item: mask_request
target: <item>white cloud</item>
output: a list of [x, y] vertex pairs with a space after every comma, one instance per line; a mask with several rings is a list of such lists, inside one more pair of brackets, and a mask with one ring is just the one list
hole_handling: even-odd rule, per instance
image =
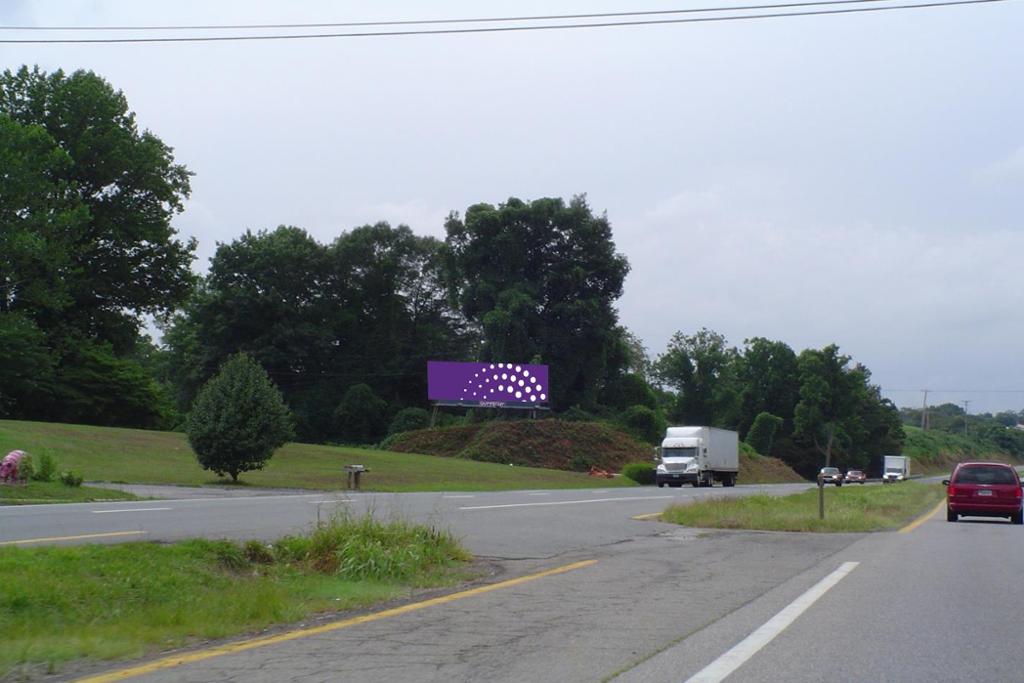
[[[949, 388], [968, 389], [964, 384], [980, 383], [980, 388], [999, 388], [1015, 382], [1024, 387], [1024, 371], [1008, 364], [1024, 335], [1024, 320], [1013, 313], [1024, 306], [1024, 275], [1017, 264], [1024, 249], [1024, 234], [1012, 231], [954, 232], [868, 224], [806, 225], [784, 215], [755, 220], [743, 215], [755, 204], [749, 197], [724, 187], [680, 191], [633, 220], [618, 221], [628, 235], [620, 244], [633, 265], [620, 306], [622, 322], [639, 334], [654, 353], [661, 352], [673, 331], [693, 332], [702, 327], [715, 329], [737, 345], [745, 338], [760, 336], [783, 340], [797, 350], [835, 342], [875, 372], [875, 382], [890, 388], [944, 383]], [[956, 380], [948, 377], [951, 363], [956, 365]]]

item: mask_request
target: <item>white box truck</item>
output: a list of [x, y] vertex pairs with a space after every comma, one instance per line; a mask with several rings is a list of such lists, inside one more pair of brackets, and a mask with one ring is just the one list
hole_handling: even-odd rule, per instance
[[656, 468], [656, 482], [658, 486], [680, 486], [684, 483], [689, 483], [693, 486], [712, 486], [716, 480], [727, 486], [734, 486], [738, 472], [738, 436], [737, 432], [705, 426], [668, 427], [660, 449], [660, 461]]
[[910, 473], [910, 461], [908, 457], [899, 455], [883, 455], [882, 480], [883, 483], [898, 482], [909, 479]]

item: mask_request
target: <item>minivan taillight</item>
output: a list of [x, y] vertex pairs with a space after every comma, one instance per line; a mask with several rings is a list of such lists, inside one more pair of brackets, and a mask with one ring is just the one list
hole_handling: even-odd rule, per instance
[[947, 487], [948, 495], [950, 498], [955, 497], [957, 494], [957, 490], [955, 486], [951, 484]]
[[1021, 499], [1024, 494], [1024, 492], [1021, 487], [1018, 487], [1014, 492], [1014, 497], [1017, 499]]

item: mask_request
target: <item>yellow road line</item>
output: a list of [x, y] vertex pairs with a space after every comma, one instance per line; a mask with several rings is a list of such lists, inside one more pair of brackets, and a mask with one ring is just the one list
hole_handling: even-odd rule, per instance
[[78, 683], [107, 683], [121, 680], [216, 657], [289, 641], [309, 636], [322, 634], [407, 613], [522, 584], [530, 581], [571, 571], [595, 564], [597, 560], [585, 560], [517, 578], [374, 613], [304, 629], [300, 629], [281, 634], [232, 643], [203, 650], [166, 657], [139, 666], [122, 669], [90, 677], [79, 679]]
[[632, 519], [637, 520], [643, 520], [652, 519], [656, 518], [661, 517], [662, 513], [658, 512], [659, 513], [652, 513], [637, 515], [632, 517]]
[[901, 533], [908, 533], [912, 531], [936, 514], [941, 509], [947, 504], [944, 498], [931, 510], [898, 531]]
[[68, 536], [48, 537], [16, 540], [0, 542], [0, 546], [51, 542], [83, 539], [145, 534], [145, 531], [123, 531], [119, 532], [114, 532], [87, 534]]

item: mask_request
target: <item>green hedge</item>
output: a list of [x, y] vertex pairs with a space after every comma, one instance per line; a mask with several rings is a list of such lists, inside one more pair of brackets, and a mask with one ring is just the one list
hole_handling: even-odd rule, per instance
[[655, 482], [655, 466], [649, 463], [633, 462], [625, 464], [622, 470], [622, 475], [642, 485], [653, 485]]

